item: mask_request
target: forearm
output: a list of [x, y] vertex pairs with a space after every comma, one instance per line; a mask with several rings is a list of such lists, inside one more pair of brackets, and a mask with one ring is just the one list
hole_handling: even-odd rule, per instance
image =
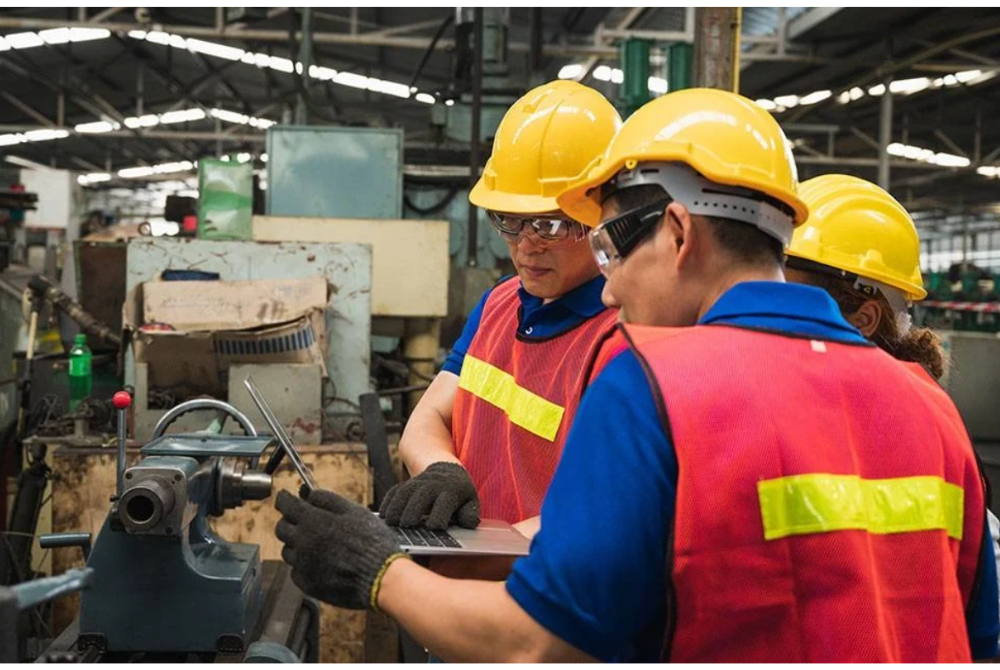
[[400, 456], [410, 475], [414, 476], [424, 471], [429, 464], [442, 461], [460, 463], [455, 454], [450, 430], [438, 413], [433, 410], [419, 411], [418, 407], [409, 419], [399, 444]]
[[455, 454], [452, 437], [452, 414], [459, 378], [450, 372], [442, 371], [436, 377], [411, 414], [400, 440], [400, 456], [410, 474], [414, 476], [420, 474], [432, 463], [441, 461], [452, 462], [459, 462]]
[[545, 631], [509, 596], [503, 582], [457, 581], [437, 575], [409, 561], [394, 561], [386, 573], [379, 594], [379, 607], [399, 622], [416, 640], [442, 659], [451, 662], [504, 662], [591, 661], [595, 660]]

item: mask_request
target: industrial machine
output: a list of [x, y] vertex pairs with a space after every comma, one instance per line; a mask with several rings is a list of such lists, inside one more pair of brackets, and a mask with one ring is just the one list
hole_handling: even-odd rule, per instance
[[[42, 658], [74, 651], [85, 660], [118, 661], [248, 660], [280, 662], [316, 661], [319, 609], [291, 583], [288, 567], [281, 562], [261, 560], [259, 546], [225, 541], [211, 530], [208, 519], [251, 500], [262, 500], [271, 496], [271, 476], [285, 454], [279, 443], [263, 468], [257, 469], [262, 456], [274, 440], [269, 436], [259, 436], [247, 417], [226, 402], [200, 398], [177, 406], [161, 419], [150, 442], [141, 448], [141, 461], [125, 468], [124, 416], [120, 416], [116, 493], [112, 498], [112, 506], [91, 551], [87, 535], [59, 535], [43, 537], [42, 546], [84, 546], [87, 566], [95, 572], [92, 587], [82, 595], [79, 617], [52, 645]], [[184, 413], [206, 409], [217, 411], [212, 433], [166, 434], [166, 428]], [[218, 434], [229, 416], [244, 428], [244, 437]], [[115, 395], [115, 405], [123, 415], [131, 400], [125, 392]]]

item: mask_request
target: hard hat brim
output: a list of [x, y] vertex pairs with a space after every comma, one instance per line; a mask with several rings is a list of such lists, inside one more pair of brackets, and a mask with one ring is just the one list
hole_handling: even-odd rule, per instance
[[555, 197], [507, 193], [491, 190], [485, 186], [483, 179], [480, 179], [469, 194], [469, 200], [472, 205], [488, 210], [514, 214], [539, 214], [557, 212], [560, 208]]
[[[625, 167], [628, 157], [622, 157], [616, 162], [605, 164], [558, 195], [556, 200], [560, 209], [574, 219], [592, 228], [601, 224], [601, 208], [597, 198], [588, 193], [610, 180]], [[796, 194], [788, 192], [778, 192], [764, 184], [755, 184], [749, 181], [703, 171], [698, 172], [706, 178], [717, 183], [753, 189], [761, 192], [789, 206], [794, 211], [794, 226], [800, 226], [808, 217], [808, 208]], [[643, 155], [639, 160], [644, 163], [661, 161], [666, 162], [678, 161], [688, 163], [673, 152], [666, 152], [661, 155]]]

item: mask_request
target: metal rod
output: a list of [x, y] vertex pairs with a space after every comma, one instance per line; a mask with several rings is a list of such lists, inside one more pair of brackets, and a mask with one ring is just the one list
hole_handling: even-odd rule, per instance
[[981, 161], [982, 143], [982, 110], [980, 109], [976, 111], [975, 120], [975, 125], [973, 147], [973, 163], [977, 164]]
[[117, 461], [116, 465], [117, 473], [117, 483], [116, 494], [120, 498], [124, 492], [124, 479], [126, 467], [127, 424], [127, 409], [123, 409], [118, 410], [117, 433]]
[[890, 187], [890, 156], [888, 152], [888, 147], [891, 142], [892, 130], [892, 124], [893, 96], [891, 90], [891, 76], [884, 81], [885, 91], [880, 100], [879, 149], [878, 176], [878, 185], [887, 191]]
[[116, 7], [112, 7], [100, 12], [89, 19], [89, 23], [93, 24], [102, 22], [106, 19], [123, 10], [125, 8]]
[[[471, 191], [479, 177], [479, 151], [481, 128], [482, 94], [483, 43], [484, 35], [484, 13], [482, 7], [476, 7], [474, 11], [474, 25], [473, 78], [470, 159], [470, 178], [469, 187]], [[478, 209], [469, 202], [467, 221], [468, 230], [467, 239], [467, 266], [472, 267], [477, 267], [478, 239]]]

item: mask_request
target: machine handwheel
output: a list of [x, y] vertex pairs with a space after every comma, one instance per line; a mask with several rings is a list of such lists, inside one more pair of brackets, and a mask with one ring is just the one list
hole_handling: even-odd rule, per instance
[[169, 410], [157, 423], [152, 434], [152, 439], [156, 439], [165, 434], [166, 430], [172, 423], [185, 414], [195, 411], [210, 409], [216, 410], [220, 423], [220, 431], [230, 416], [236, 420], [243, 429], [245, 435], [254, 437], [258, 434], [252, 423], [246, 415], [230, 404], [216, 399], [203, 398], [186, 401]]

